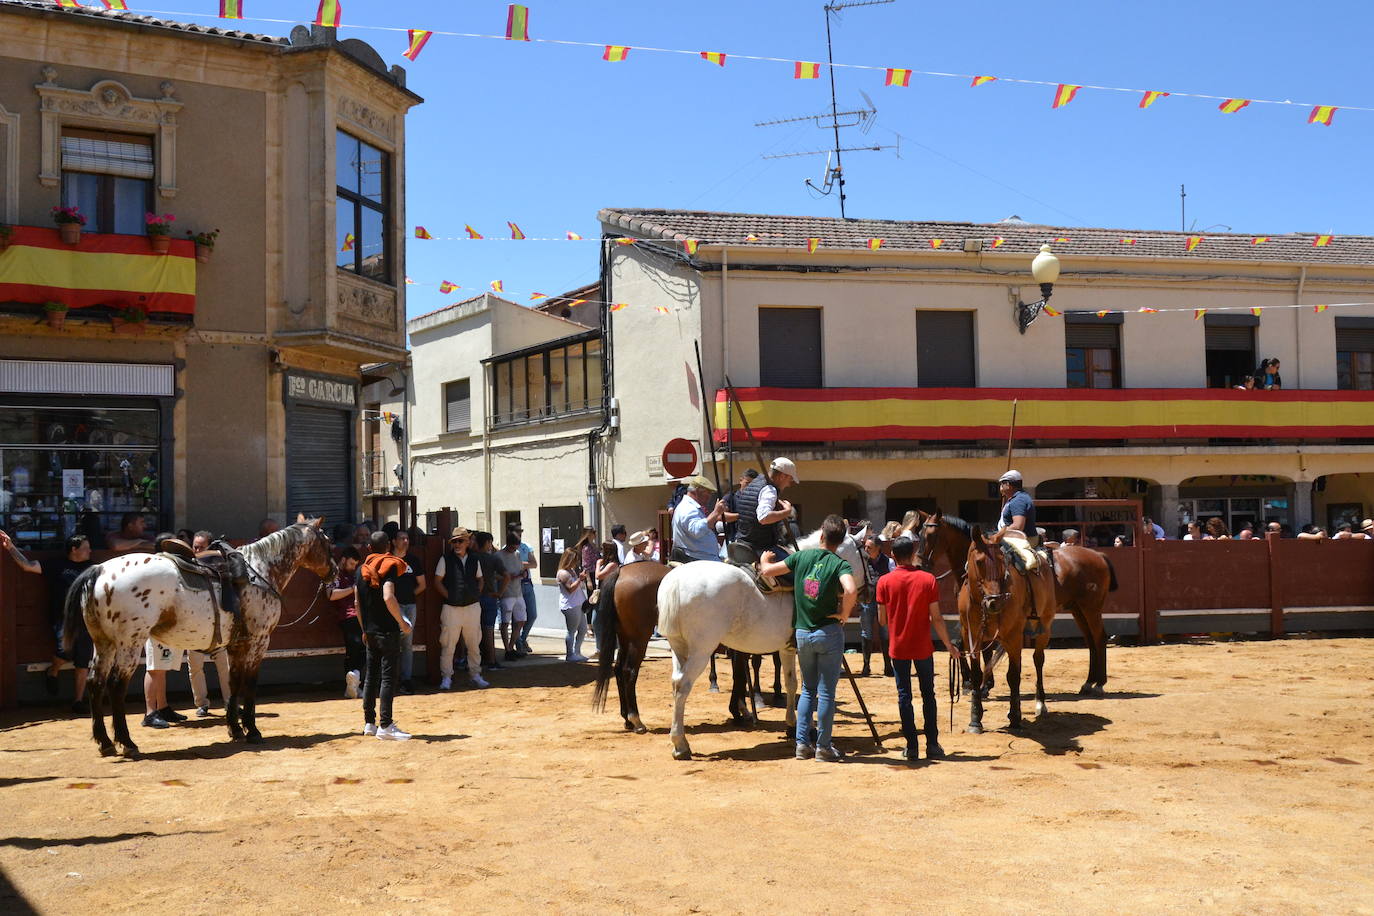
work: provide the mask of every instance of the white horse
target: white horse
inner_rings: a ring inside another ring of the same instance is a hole
[[[77,616],[83,617],[96,649],[90,681],[92,734],[103,756],[112,756],[116,750],[105,729],[103,699],[109,698],[115,738],[127,757],[140,753],[129,735],[124,708],[128,683],[138,666],[140,654],[149,637],[176,650],[193,649],[209,653],[226,646],[230,657],[230,697],[226,697],[227,723],[232,739],[259,743],[263,740],[255,724],[255,699],[257,675],[273,631],[281,616],[281,593],[299,568],[307,569],[324,579],[335,573],[329,539],[321,529],[322,518],[289,526],[241,549],[250,569],[250,582],[242,591],[239,618],[233,618],[207,590],[187,587],[175,562],[165,554],[127,554],[90,567],[73,584],[67,596],[64,642],[75,636]]]
[[[749,654],[782,653],[784,687],[787,695],[786,723],[795,730],[797,689],[796,648],[788,645],[793,635],[794,603],[791,590],[762,594],[746,572],[727,563],[698,561],[671,570],[658,588],[659,632],[668,640],[673,656],[674,717],[670,733],[674,759],[685,760],[692,758],[684,727],[685,706],[693,684],[708,665],[713,652],[719,644]],[[866,531],[845,537],[837,553],[850,564],[858,581],[865,581],[867,568],[860,549]],[[800,550],[820,546],[819,530],[798,542]]]

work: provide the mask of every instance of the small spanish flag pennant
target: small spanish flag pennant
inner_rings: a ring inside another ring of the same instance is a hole
[[[1071,240],[1067,237],[1058,237],[1054,239],[1054,243],[1067,243]]]
[[[451,282],[446,280],[439,285],[439,291],[443,294],[448,294],[461,287]]]
[[[606,45],[603,54],[603,60],[610,62],[622,62],[627,58],[630,47],[624,46]]]
[[[220,10],[219,14],[219,18],[228,19],[243,19],[243,0],[220,0],[219,6]]]
[[[116,11],[128,11],[126,0],[102,0],[104,6],[107,10]]]
[[[1202,318],[1208,310],[1205,308],[1198,308],[1194,310],[1194,320],[1198,320]]]
[[[929,244],[932,249],[936,249],[940,248],[943,244],[944,240],[940,238],[934,238],[929,240]]]
[[[750,233],[745,237],[744,242],[759,242],[760,238],[756,234]]]
[[[971,87],[978,87],[997,80],[996,76],[977,75],[979,76],[974,76],[971,82]]]
[[[1250,100],[1242,99],[1227,99],[1218,106],[1219,111],[1226,113],[1235,113],[1246,107],[1250,104]]]
[[[1259,245],[1264,243],[1270,240],[1270,237],[1264,236],[1258,236],[1252,237],[1251,244],[1254,245]]]
[[[573,241],[582,240],[583,237],[580,234],[570,231],[565,232],[566,240]]]
[[[1137,244],[1137,239],[1132,237],[1123,237],[1119,240],[1121,244],[1128,245],[1133,245]]]
[[[1139,314],[1140,313],[1148,314],[1157,313],[1158,309],[1152,307],[1144,306],[1138,309]]]
[[[627,303],[622,302],[618,302],[610,305],[609,310],[613,312],[621,310],[626,307]]]
[[[819,76],[819,63],[798,61],[794,63],[794,79],[817,79]]]
[[[415,280],[407,276],[405,279],[405,285],[417,285]]]
[[[1059,317],[1062,313],[1052,307],[1048,305],[1044,305],[1044,310],[1045,314],[1051,317]]]
[[[814,254],[820,247],[821,239],[812,237],[814,238],[808,238],[807,243],[807,252],[810,254]]]
[[[425,227],[416,225],[414,234],[417,239],[432,240],[433,236],[429,233]]]
[[[700,55],[702,59],[715,64],[721,67],[725,66],[727,54],[721,52],[701,51]]]
[[[1186,251],[1191,252],[1199,246],[1203,240],[1202,236],[1195,235],[1189,237],[1186,244]]]
[[[1314,306],[1314,312],[1319,314],[1328,309],[1328,305],[1324,304],[1319,304]]]
[[[409,42],[409,46],[407,50],[402,55],[411,61],[415,61],[432,35],[432,31],[419,29],[408,29]]]
[[[535,301],[547,297],[547,295],[540,292],[535,292],[530,295],[530,301]]]
[[[891,86],[908,87],[910,79],[912,74],[912,70],[899,68],[888,68],[886,71],[885,86]]]
[[[508,18],[505,36],[507,40],[530,41],[528,27],[529,12],[526,6],[519,4],[510,4],[508,8]]]
[[[1110,310],[1100,310],[1095,313],[1098,318],[1106,317],[1109,313],[1110,315]]]
[[[1328,234],[1326,235],[1318,235],[1314,240],[1313,247],[1325,247],[1329,245],[1333,237],[1334,236]]]
[[[655,306],[655,311],[660,314],[669,315],[670,311],[667,307],[662,305],[657,305],[659,306]]]
[[[1138,106],[1141,109],[1147,109],[1156,101],[1160,98],[1170,96],[1169,92],[1155,91],[1144,91]]]
[[[315,24],[334,28],[338,28],[341,24],[341,0],[321,0],[317,12]]]
[[[1078,90],[1083,87],[1078,85],[1066,84],[1058,84],[1053,101],[1052,108],[1056,109],[1065,106],[1073,100]]]
[[[525,235],[518,225],[508,220],[507,224],[511,232],[511,240],[523,240],[527,237]]]
[[[584,299],[577,299],[568,303],[569,308],[574,307],[585,304],[590,300]],[[623,306],[623,302],[621,305]]]
[[[1312,124],[1322,124],[1327,126],[1331,125],[1334,114],[1338,109],[1334,106],[1319,106],[1314,107],[1308,118],[1307,123]]]
[[[633,238],[617,238],[614,243],[618,246],[625,246],[634,245],[637,240]]]
[[[353,251],[355,248],[355,236],[351,233],[346,234],[341,247],[340,251]]]
[[[1251,315],[1256,317],[1260,317],[1262,313],[1262,308],[1258,307],[1252,307],[1250,310]]]
[[[880,238],[871,238],[867,240],[867,248],[870,250],[877,250],[881,248],[884,243],[884,239]]]
[[[699,247],[699,241],[695,239],[686,239],[684,242],[684,248],[689,256],[695,256]]]
[[[992,240],[991,247],[995,249],[1001,247],[1005,242],[1005,237],[997,237]]]
[[[484,237],[481,233],[477,232],[471,225],[465,224],[465,231],[470,239],[483,239]]]
[[[499,293],[503,292],[503,282],[500,280],[495,280],[490,282],[490,287],[493,292]]]
[[[79,9],[81,6],[78,0],[57,0],[57,5],[61,8]]]

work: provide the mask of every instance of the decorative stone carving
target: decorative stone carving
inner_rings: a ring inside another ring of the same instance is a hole
[[[160,83],[161,99],[136,98],[123,84],[113,80],[100,80],[87,90],[66,88],[57,84],[58,70],[46,65],[41,71],[44,81],[34,87],[40,96],[41,132],[40,183],[47,187],[58,187],[61,179],[61,135],[63,127],[69,125],[116,131],[156,132],[157,178],[159,196],[170,199],[176,196],[176,116],[184,104],[174,97],[175,87],[169,82]]]
[[[397,293],[380,285],[352,278],[341,272],[337,276],[337,308],[340,315],[394,332],[397,325]]]
[[[0,223],[15,224],[18,220],[20,114],[9,112],[0,104]]]
[[[338,117],[393,144],[395,136],[395,116],[382,113],[356,100],[346,97],[340,97],[337,108]]]

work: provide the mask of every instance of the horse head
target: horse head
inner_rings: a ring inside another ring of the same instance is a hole
[[[297,526],[301,528],[305,536],[304,548],[300,560],[300,566],[313,572],[323,580],[332,580],[338,571],[334,561],[331,540],[323,529],[324,517],[306,520],[303,515],[298,518]]]
[[[1004,564],[999,545],[988,542],[984,537],[981,527],[976,525],[972,529],[966,569],[971,595],[981,596],[981,604],[985,615],[992,615],[998,612],[1009,596],[1004,579]]]
[[[932,566],[935,553],[940,546],[940,532],[943,521],[943,511],[937,507],[934,513],[928,514],[920,510],[916,510],[918,516],[913,534],[916,542],[916,551],[923,567],[929,570]]]

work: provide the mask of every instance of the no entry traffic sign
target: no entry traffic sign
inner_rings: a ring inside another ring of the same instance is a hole
[[[692,474],[697,468],[699,456],[696,446],[689,440],[682,438],[676,438],[668,442],[662,454],[662,463],[665,474],[672,478],[679,478]]]

